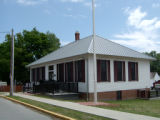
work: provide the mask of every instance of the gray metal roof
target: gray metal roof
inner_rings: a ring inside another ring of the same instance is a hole
[[[93,37],[91,36],[84,38],[80,40],[76,41],[73,42],[58,49],[59,50],[54,51],[51,53],[43,57],[36,61],[35,61],[28,65],[26,66],[28,67],[39,64],[45,63],[51,61],[57,60],[69,57],[80,55],[82,54],[93,53],[93,44],[92,46],[93,41]],[[96,54],[106,55],[115,56],[129,57],[134,58],[146,59],[150,60],[154,60],[156,59],[147,55],[136,51],[121,45],[111,41],[98,36],[96,36],[95,39],[95,50]]]

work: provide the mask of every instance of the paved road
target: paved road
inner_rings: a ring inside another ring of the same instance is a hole
[[[51,118],[50,116],[47,116],[41,113],[31,109],[19,104],[14,103],[3,98],[0,98],[0,120],[59,120],[55,118]]]

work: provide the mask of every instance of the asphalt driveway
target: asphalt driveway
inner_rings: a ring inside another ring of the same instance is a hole
[[[38,112],[32,109],[26,107],[22,105],[12,102],[0,97],[0,120],[58,120],[58,119],[51,117],[41,113],[42,112]]]

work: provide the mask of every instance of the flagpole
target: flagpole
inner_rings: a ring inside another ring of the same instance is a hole
[[[96,59],[95,46],[95,6],[94,2],[96,1],[92,0],[92,15],[93,19],[92,17],[93,21],[93,64],[94,70],[93,68],[94,72],[93,70],[94,74],[94,103],[97,103],[97,66],[96,62],[97,64]]]

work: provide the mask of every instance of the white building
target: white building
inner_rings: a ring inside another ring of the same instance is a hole
[[[131,99],[137,97],[137,91],[140,89],[144,89],[149,90],[150,86],[150,62],[153,58],[145,54],[143,54],[126,47],[108,40],[98,36],[95,36],[95,50],[97,57],[97,85],[98,99]],[[78,91],[81,97],[86,98],[87,96],[90,100],[93,99],[94,86],[93,63],[93,35],[79,40],[79,33],[75,33],[75,41],[51,53],[32,63],[26,66],[30,68],[30,81],[33,82],[41,80],[48,80],[53,78],[59,82],[71,83],[78,83]]]
[[[153,83],[154,83],[160,80],[160,77],[157,72],[151,72],[150,75],[150,87],[153,87]]]

